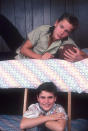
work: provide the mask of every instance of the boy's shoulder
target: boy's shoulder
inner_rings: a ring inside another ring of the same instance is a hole
[[[51,26],[49,25],[42,25],[36,28],[37,29],[41,31],[48,31]]]

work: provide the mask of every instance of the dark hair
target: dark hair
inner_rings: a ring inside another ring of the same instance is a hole
[[[59,22],[65,19],[71,24],[72,24],[73,28],[72,31],[76,30],[78,28],[79,24],[79,22],[77,17],[73,15],[68,13],[65,13],[58,18],[58,22]],[[51,36],[55,28],[55,26],[51,26],[49,29],[48,33],[51,33]]]
[[[72,23],[73,29],[72,31],[76,29],[77,29],[77,28],[79,24],[78,18],[77,17],[73,15],[68,13],[64,13],[63,15],[58,18],[58,22],[63,20],[66,19],[71,25]]]
[[[54,94],[54,96],[57,96],[57,88],[54,84],[53,82],[44,82],[44,83],[40,85],[37,89],[37,96],[39,96],[39,94],[43,91],[45,91],[50,92]]]

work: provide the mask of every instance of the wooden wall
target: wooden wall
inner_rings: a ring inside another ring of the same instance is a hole
[[[72,36],[78,45],[82,48],[88,47],[87,45],[88,43],[87,34],[88,36],[88,17],[87,13],[88,7],[88,1],[86,0],[0,0],[0,13],[7,17],[17,28],[23,37],[26,38],[28,32],[29,32],[33,29],[43,24],[49,24],[53,25],[56,19],[64,12],[69,12],[75,15],[79,18],[80,24],[79,28]],[[3,43],[5,43],[1,38],[0,47],[0,51],[8,50],[5,44]]]

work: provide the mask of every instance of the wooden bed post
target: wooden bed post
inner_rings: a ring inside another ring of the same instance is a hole
[[[71,92],[68,92],[68,131],[71,131]]]
[[[27,100],[28,96],[28,90],[29,89],[25,88],[24,93],[24,97],[23,110],[23,115],[26,110],[27,108],[28,98]]]
[[[26,87],[24,90],[24,97],[23,110],[23,115],[25,111],[26,111],[28,102],[28,89]],[[26,131],[26,129],[21,130],[24,131]]]

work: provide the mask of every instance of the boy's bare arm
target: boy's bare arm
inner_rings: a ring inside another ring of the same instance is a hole
[[[53,119],[49,121],[45,122],[45,126],[51,130],[54,131],[60,131],[58,130],[63,131],[64,131],[66,125],[66,121],[65,117],[63,113],[57,113],[51,116],[52,118],[53,116]],[[56,116],[58,118],[59,119],[55,120]]]
[[[30,57],[28,58],[40,59],[41,57],[41,55],[39,54],[34,53],[31,49],[33,48],[32,44],[28,39],[23,45],[20,50],[20,53],[24,55],[25,56]]]
[[[32,44],[28,39],[21,48],[20,51],[20,53],[24,55],[25,56],[30,57],[28,58],[39,59],[49,59],[55,57],[53,55],[48,52],[47,52],[44,54],[38,54],[32,51],[33,46],[32,45]]]
[[[57,118],[50,117],[48,116],[44,116],[42,115],[36,118],[25,118],[24,116],[21,122],[20,127],[21,129],[32,128],[44,123],[50,120],[57,119]]]
[[[32,128],[44,123],[47,121],[47,117],[43,116],[40,116],[36,118],[27,118],[23,117],[22,122],[21,120],[20,127],[21,129]]]
[[[21,129],[32,128],[44,123],[46,123],[46,127],[50,126],[48,125],[50,124],[46,122],[56,121],[60,119],[61,119],[62,115],[52,114],[54,115],[44,116],[42,115],[36,118],[25,118],[24,116],[21,122],[20,127]]]

